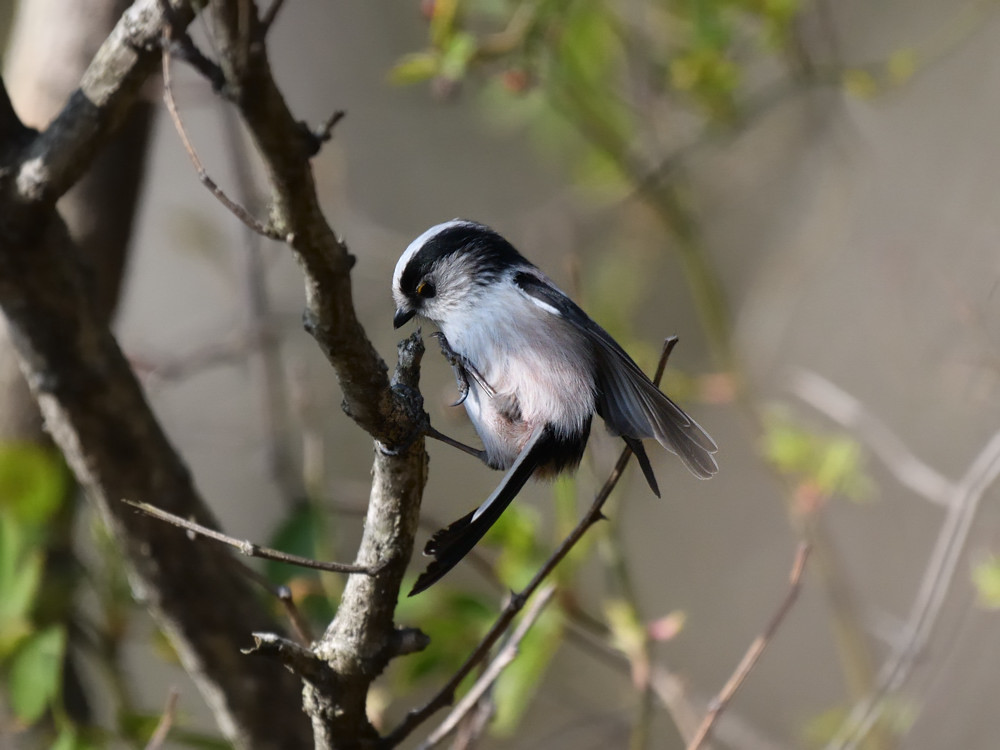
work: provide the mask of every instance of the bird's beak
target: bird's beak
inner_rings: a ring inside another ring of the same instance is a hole
[[[393,323],[394,329],[397,329],[406,323],[414,317],[416,313],[416,311],[412,309],[408,310],[401,308],[397,308],[393,318]]]

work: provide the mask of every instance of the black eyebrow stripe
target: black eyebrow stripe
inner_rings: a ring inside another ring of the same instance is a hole
[[[470,222],[451,226],[432,237],[420,248],[404,269],[400,279],[401,291],[406,294],[415,293],[416,287],[432,268],[444,258],[461,253],[475,262],[475,282],[487,283],[497,278],[504,270],[514,266],[534,267],[506,239],[485,225]]]

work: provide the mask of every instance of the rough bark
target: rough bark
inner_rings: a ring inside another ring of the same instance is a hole
[[[18,112],[25,122],[40,128],[50,121],[77,86],[87,66],[129,3],[123,0],[34,0],[18,4],[5,63],[5,83]],[[150,130],[152,103],[145,97],[134,104],[121,128],[100,154],[89,171],[59,202],[59,209],[87,267],[91,293],[104,322],[109,322],[116,304],[141,185]],[[0,314],[0,441],[49,444],[38,409],[20,372],[17,357],[7,331],[6,319]],[[72,500],[77,490],[70,485],[57,517],[50,524],[46,549],[45,589],[62,593],[73,590],[78,576],[73,533],[78,505]],[[68,712],[82,722],[88,721],[90,701],[78,677],[74,652],[69,653],[63,667],[63,701]],[[48,596],[49,604],[38,626],[71,620],[75,603],[71,596]]]
[[[226,551],[205,543],[191,543],[182,532],[126,508],[120,498],[141,499],[212,526],[215,522],[194,487],[187,470],[157,423],[128,364],[107,327],[108,310],[96,300],[81,258],[53,204],[89,169],[98,153],[135,104],[141,87],[160,60],[159,43],[165,25],[163,0],[139,0],[116,26],[85,73],[79,86],[50,126],[38,134],[21,124],[4,90],[0,91],[0,306],[7,317],[22,372],[40,406],[48,430],[65,455],[78,480],[118,538],[133,570],[133,584],[169,637],[212,708],[224,733],[240,747],[289,748],[311,745],[307,721],[299,709],[299,682],[274,662],[241,656],[239,646],[249,644],[249,630],[277,628]],[[185,26],[193,16],[189,8],[177,7],[172,22]]]
[[[219,0],[210,4],[214,42],[225,81],[224,92],[239,111],[264,162],[270,189],[270,228],[283,236],[304,270],[306,286],[306,326],[328,358],[344,391],[343,409],[376,441],[373,481],[364,533],[356,562],[381,565],[376,575],[366,578],[354,576],[348,581],[334,621],[312,651],[333,670],[334,679],[307,683],[305,706],[312,719],[317,748],[354,748],[371,746],[379,739],[364,710],[369,687],[392,657],[408,650],[392,621],[402,579],[412,548],[427,467],[423,439],[418,437],[425,418],[417,389],[417,369],[423,349],[417,337],[400,346],[400,365],[390,385],[385,364],[372,347],[354,313],[349,272],[354,260],[321,213],[309,161],[319,144],[306,126],[293,118],[271,73],[264,36],[266,32],[254,3]]]

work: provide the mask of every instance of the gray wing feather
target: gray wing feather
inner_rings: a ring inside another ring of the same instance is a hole
[[[665,448],[678,456],[692,473],[703,479],[718,473],[718,466],[713,454],[717,452],[717,445],[699,425],[668,397],[659,390],[609,334],[539,272],[532,270],[515,274],[514,281],[525,293],[542,301],[584,333],[592,344],[598,376],[597,412],[614,433],[629,438],[654,438]],[[648,481],[652,471],[643,466]]]
[[[620,435],[636,438],[655,438],[663,447],[677,455],[694,475],[707,479],[718,472],[718,466],[713,454],[717,451],[717,445],[701,426],[656,387],[638,367],[602,329],[588,331],[594,341],[598,376],[598,412],[612,431]]]

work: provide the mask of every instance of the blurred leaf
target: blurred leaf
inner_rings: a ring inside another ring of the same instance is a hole
[[[622,51],[616,29],[617,22],[609,6],[601,2],[586,1],[569,4],[561,15],[558,24],[559,32],[555,63],[561,66],[559,71],[564,81],[583,86],[596,86],[607,83],[610,75],[614,73],[616,60],[621,58]],[[601,86],[598,91],[607,92],[606,86]]]
[[[497,614],[495,597],[452,590],[445,584],[440,584],[417,597],[402,597],[397,605],[396,621],[415,624],[432,639],[427,649],[394,662],[395,673],[405,689],[409,689],[425,678],[450,675],[463,663],[468,654],[492,624]],[[403,588],[410,586],[408,581]]]
[[[24,528],[9,518],[0,515],[0,660],[9,654],[31,628],[28,618],[40,586],[44,562],[44,556],[40,550],[30,545],[25,538]]]
[[[91,739],[86,734],[76,727],[65,727],[60,732],[55,742],[51,747],[51,750],[96,750],[107,746],[107,742],[99,742]]]
[[[842,84],[846,92],[855,97],[861,99],[870,99],[877,95],[879,91],[879,86],[873,75],[867,71],[860,69],[848,69],[842,75]]]
[[[59,455],[51,449],[28,443],[9,443],[0,445],[0,510],[25,523],[36,525],[44,524],[60,506],[66,496],[68,488],[68,478]]]
[[[22,723],[31,724],[39,719],[58,694],[61,677],[66,638],[65,630],[59,626],[54,626],[33,634],[24,641],[11,660],[8,679],[8,686],[11,706]]]
[[[831,494],[839,490],[849,488],[854,485],[854,479],[860,470],[861,456],[860,446],[851,438],[843,437],[832,437],[817,446],[817,466],[815,472],[815,481],[821,490]]]
[[[439,73],[441,62],[439,54],[435,52],[418,52],[403,56],[390,70],[388,76],[389,82],[396,85],[407,85],[429,80]]]
[[[545,555],[539,541],[539,515],[534,508],[514,504],[507,509],[485,537],[487,544],[498,546],[500,550],[495,566],[498,576],[505,585],[516,591],[524,587],[531,579],[544,559]]]
[[[918,63],[917,53],[913,49],[905,48],[894,51],[887,62],[887,71],[890,82],[894,85],[900,86],[908,82],[917,71]]]
[[[324,559],[331,554],[330,543],[329,515],[317,504],[304,501],[296,504],[279,525],[268,541],[268,545],[279,550],[315,559]],[[331,600],[340,589],[341,580],[333,578],[324,578],[320,572],[276,561],[266,561],[265,574],[269,580],[276,584],[288,586],[300,611],[313,622],[328,623],[335,613],[335,602]],[[325,588],[328,583],[331,589]]]
[[[856,501],[867,499],[871,495],[873,484],[864,470],[864,453],[855,440],[847,435],[823,435],[801,428],[783,415],[772,413],[767,417],[763,439],[763,452],[765,457],[781,473],[800,481],[817,502],[838,493]]]
[[[467,33],[458,33],[449,39],[444,48],[440,63],[440,75],[448,80],[457,81],[465,77],[469,64],[475,55],[478,47],[475,37]]]
[[[326,546],[325,542],[328,537],[328,516],[313,503],[301,502],[295,504],[286,517],[282,519],[267,542],[268,546],[289,553],[311,558],[317,557]],[[315,575],[315,571],[305,571],[300,567],[267,559],[265,563],[265,572],[269,580],[275,583],[285,583],[294,577],[302,575]]]
[[[610,598],[604,601],[603,609],[611,633],[613,645],[632,661],[643,653],[647,637],[647,633],[634,608],[625,600],[618,598]]]
[[[808,721],[802,729],[803,745],[807,748],[821,748],[826,746],[841,729],[848,718],[848,710],[841,706],[837,706],[819,714]],[[917,717],[917,709],[915,705],[899,696],[888,696],[882,700],[877,725],[883,732],[888,732],[899,737],[910,729]]]
[[[430,35],[432,44],[438,47],[443,46],[454,30],[459,7],[459,0],[432,0],[433,4],[430,23]]]
[[[978,604],[985,609],[994,610],[1000,610],[1000,559],[995,555],[990,555],[987,559],[974,564],[972,571],[972,580],[977,592]]]
[[[541,686],[545,674],[560,645],[563,632],[563,616],[550,608],[542,613],[520,643],[516,658],[504,671],[495,686],[494,695],[497,710],[491,729],[498,735],[508,735],[514,732],[537,691]]]
[[[839,730],[847,716],[847,710],[840,705],[822,712],[808,719],[801,731],[804,746],[808,748],[820,748],[827,744]]]

